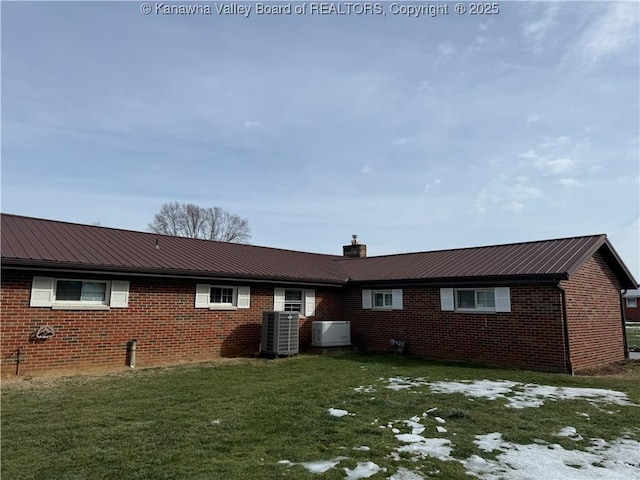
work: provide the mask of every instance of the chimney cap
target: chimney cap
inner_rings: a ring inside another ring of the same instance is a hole
[[[352,237],[351,243],[354,245],[358,244],[358,236],[357,234],[353,234]]]

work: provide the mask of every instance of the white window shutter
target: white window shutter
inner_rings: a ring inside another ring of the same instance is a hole
[[[402,289],[393,289],[392,292],[392,309],[395,310],[402,310],[403,308],[403,294]]]
[[[365,309],[371,309],[372,307],[372,291],[370,290],[362,290],[362,308]]]
[[[441,310],[444,311],[454,311],[455,307],[454,300],[454,288],[440,288]]]
[[[497,287],[494,289],[495,301],[495,312],[511,312],[510,293],[510,287]]]
[[[196,287],[195,304],[195,308],[209,308],[210,302],[210,297],[211,289],[210,285],[206,284],[197,284]]]
[[[284,311],[285,290],[282,288],[275,288],[274,291],[274,311]]]
[[[304,310],[304,315],[308,317],[311,316],[315,316],[315,289],[306,289],[304,292],[305,305]]]
[[[242,286],[237,288],[237,308],[250,308],[250,287],[246,286]]]
[[[41,277],[33,276],[30,303],[30,307],[52,307],[54,296],[54,286],[55,280],[51,277]]]
[[[109,303],[110,307],[117,308],[128,308],[129,287],[130,281],[111,281],[111,288],[110,301]]]

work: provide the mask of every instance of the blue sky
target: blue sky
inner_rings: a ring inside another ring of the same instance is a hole
[[[224,15],[217,14],[214,2],[185,2],[189,5],[211,6],[212,15],[142,15],[139,2],[4,2],[2,12],[2,212],[144,231],[163,202],[177,201],[222,207],[249,219],[255,244],[338,255],[355,232],[375,255],[606,233],[638,280],[640,271],[639,126],[639,4],[635,2],[500,2],[498,15],[457,15],[449,2],[449,15],[411,17],[391,13],[391,2],[383,2],[383,15]]]

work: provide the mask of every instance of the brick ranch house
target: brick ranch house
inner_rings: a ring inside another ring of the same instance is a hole
[[[463,249],[368,257],[365,246],[354,241],[337,256],[160,235],[2,214],[1,362],[3,375],[124,368],[127,364],[131,340],[137,339],[136,366],[145,366],[210,360],[220,357],[254,354],[260,351],[263,310],[300,311],[300,349],[310,346],[313,320],[349,320],[353,345],[365,350],[390,351],[390,339],[405,340],[410,353],[432,359],[480,363],[487,365],[569,373],[626,359],[627,353],[622,314],[622,290],[637,288],[637,283],[605,236],[599,235]]]

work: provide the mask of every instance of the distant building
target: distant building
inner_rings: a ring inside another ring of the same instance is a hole
[[[640,322],[640,289],[635,289],[631,290],[627,290],[624,294],[623,297],[624,317],[627,322]]]

